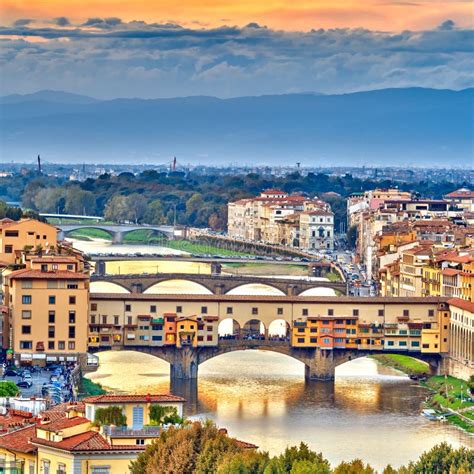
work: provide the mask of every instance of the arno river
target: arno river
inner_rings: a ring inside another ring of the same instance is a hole
[[[474,437],[444,423],[430,421],[421,416],[422,403],[428,392],[398,372],[378,365],[371,359],[358,359],[337,368],[335,382],[305,382],[303,364],[284,355],[259,351],[243,351],[222,355],[199,366],[199,378],[197,383],[181,383],[170,386],[168,364],[151,356],[134,352],[109,351],[99,354],[100,364],[98,371],[89,375],[92,380],[99,382],[107,389],[115,392],[148,393],[173,392],[187,398],[186,415],[192,418],[211,418],[221,427],[227,428],[230,435],[255,444],[273,454],[278,454],[287,446],[306,442],[314,450],[321,451],[332,464],[359,457],[379,470],[387,465],[398,466],[418,458],[422,452],[445,440],[455,446],[464,445],[474,449]],[[107,271],[123,273],[142,271],[169,271],[166,263],[160,261],[158,269],[152,268],[157,262],[118,262]],[[160,248],[107,245],[93,242],[94,251],[106,252],[156,251]],[[175,283],[173,288],[163,287],[160,292],[188,293],[194,291],[183,282]],[[180,262],[183,272],[207,272],[201,264]],[[95,291],[117,291],[95,282]],[[255,284],[258,294],[266,294],[267,290]],[[177,269],[174,261],[173,272]]]
[[[134,352],[110,352],[100,353],[100,369],[89,378],[101,383],[108,389],[133,393],[152,393],[172,391],[181,394],[188,400],[187,416],[214,419],[219,426],[227,428],[232,436],[254,443],[273,454],[280,453],[286,446],[304,441],[314,449],[322,452],[333,463],[358,457],[380,469],[388,463],[396,466],[417,458],[423,451],[442,441],[474,448],[474,438],[446,424],[428,421],[420,415],[421,404],[428,393],[407,378],[368,359],[360,359],[339,367],[335,383],[305,382],[303,364],[276,353],[255,351],[235,352],[208,361],[200,366],[197,385],[183,383],[170,387],[168,364],[151,356]]]

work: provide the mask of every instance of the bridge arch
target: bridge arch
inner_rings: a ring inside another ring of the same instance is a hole
[[[270,340],[289,340],[291,332],[291,328],[289,322],[284,319],[275,319],[268,324],[268,328],[267,335]]]
[[[337,294],[335,290],[331,288],[329,288],[325,286],[315,286],[315,287],[303,290],[303,291],[298,294],[298,296],[337,296]]]
[[[229,317],[219,321],[218,330],[218,335],[220,339],[236,339],[240,338],[241,332],[241,327],[237,320],[231,317]]]
[[[132,293],[127,287],[116,282],[104,281],[100,280],[90,281],[90,293],[112,293],[127,294]]]
[[[247,284],[242,284],[235,287],[226,292],[227,295],[246,295],[250,296],[263,295],[280,296],[284,296],[285,294],[282,290],[275,286],[265,283],[245,283]]]
[[[96,225],[90,224],[92,225],[81,225],[73,226],[75,225],[69,226],[72,228],[67,228],[66,226],[64,230],[62,230],[62,231],[65,236],[69,236],[68,235],[77,231],[86,230],[96,230],[107,234],[110,236],[110,240],[112,240],[114,236],[115,232],[114,231],[109,229],[105,226]]]
[[[267,330],[265,324],[261,320],[254,318],[256,319],[250,319],[245,322],[242,327],[241,332],[241,338],[249,340],[258,340],[265,339],[267,334]]]
[[[182,294],[205,295],[212,295],[213,293],[212,289],[202,284],[189,279],[166,279],[152,284],[143,291],[144,294]]]

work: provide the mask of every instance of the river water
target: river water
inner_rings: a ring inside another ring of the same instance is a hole
[[[304,365],[284,355],[262,351],[245,351],[226,354],[206,362],[199,367],[199,379],[197,383],[180,383],[170,386],[168,364],[151,356],[134,352],[109,351],[100,354],[100,368],[89,377],[112,391],[145,394],[171,391],[187,398],[186,415],[193,418],[211,418],[220,426],[228,429],[230,435],[255,444],[273,454],[279,453],[288,445],[294,445],[304,440],[313,449],[321,451],[332,464],[359,457],[380,470],[388,463],[398,466],[418,457],[424,451],[445,440],[455,446],[463,445],[474,448],[474,438],[447,424],[429,421],[420,415],[421,405],[427,394],[425,390],[394,370],[377,365],[374,361],[366,358],[355,360],[338,368],[335,382],[304,382]]]

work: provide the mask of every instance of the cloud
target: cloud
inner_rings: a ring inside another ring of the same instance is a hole
[[[334,93],[390,87],[418,86],[459,89],[474,86],[472,43],[474,39],[474,30],[458,28],[449,19],[433,30],[392,33],[377,32],[365,29],[318,29],[305,32],[278,31],[256,24],[250,24],[242,28],[230,26],[191,29],[171,23],[124,22],[118,18],[90,18],[81,26],[65,29],[55,20],[58,27],[40,28],[23,24],[0,28],[1,53],[0,60],[3,75],[4,93],[29,92],[32,87],[31,77],[35,78],[34,87],[38,89],[59,89],[101,97],[167,97],[189,95],[214,95],[223,97],[309,91]],[[30,38],[42,38],[41,43]]]
[[[31,19],[18,19],[12,24],[16,27],[20,27],[28,25],[34,21]]]
[[[56,25],[61,27],[68,26],[71,24],[68,18],[63,16],[62,17],[58,17],[53,19],[53,23]]]

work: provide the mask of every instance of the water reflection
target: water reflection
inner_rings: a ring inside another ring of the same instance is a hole
[[[170,390],[187,398],[186,415],[195,418],[212,418],[218,425],[227,427],[232,435],[254,443],[273,454],[280,452],[288,445],[306,441],[313,449],[320,450],[333,463],[357,457],[364,459],[379,469],[389,463],[396,466],[416,458],[425,450],[442,441],[474,447],[473,438],[448,425],[429,421],[420,416],[420,406],[426,395],[426,391],[391,369],[377,366],[372,359],[360,359],[339,367],[335,383],[305,382],[303,364],[280,354],[258,351],[247,351],[226,354],[200,365],[199,382],[174,381],[170,387],[168,364],[152,357],[134,352],[108,352],[100,354],[101,368],[90,377],[109,388],[135,393],[161,392]]]

